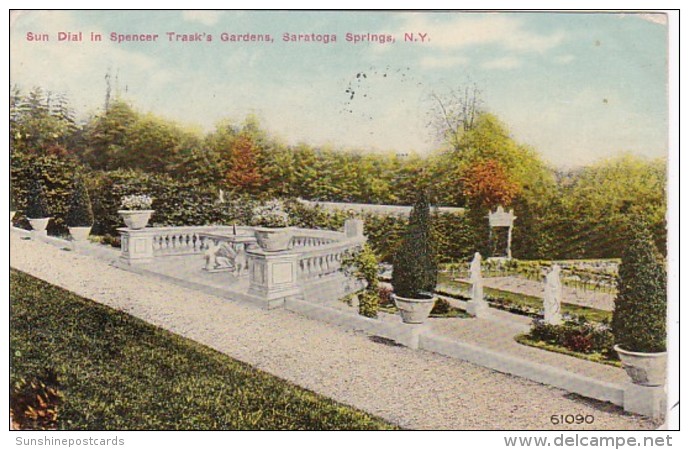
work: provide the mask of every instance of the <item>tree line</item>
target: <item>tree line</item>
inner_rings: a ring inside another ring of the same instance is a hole
[[[312,200],[402,205],[411,205],[420,189],[428,192],[434,205],[467,207],[467,216],[487,239],[487,211],[501,204],[515,209],[516,219],[514,239],[518,257],[568,258],[614,256],[628,221],[645,220],[653,227],[655,240],[661,250],[665,250],[666,159],[649,160],[625,154],[575,170],[563,171],[549,166],[534,149],[515,141],[504,123],[498,117],[483,108],[476,88],[436,97],[433,126],[439,138],[438,149],[428,155],[367,152],[301,143],[291,146],[267,132],[256,118],[248,115],[242,123],[222,121],[206,134],[150,113],[143,113],[122,99],[114,98],[102,111],[79,123],[65,96],[35,88],[25,93],[14,87],[10,97],[10,155],[39,155],[70,161],[86,170],[103,172],[129,170],[143,174],[160,174],[201,189],[221,189],[231,195],[248,195],[258,199],[299,197]]]

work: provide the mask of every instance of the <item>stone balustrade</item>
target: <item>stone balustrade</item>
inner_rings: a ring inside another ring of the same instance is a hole
[[[317,248],[299,253],[297,273],[298,279],[307,281],[324,277],[340,271],[341,263],[344,256],[358,247],[364,242],[356,243],[348,241],[342,243],[338,242],[317,247]]]
[[[343,232],[297,228],[293,229],[289,247],[283,251],[267,252],[252,243],[243,247],[248,263],[250,285],[248,293],[260,297],[270,303],[282,301],[286,298],[303,295],[304,287],[312,283],[323,283],[330,279],[337,284],[343,281],[335,275],[339,275],[343,258],[346,254],[359,248],[367,241],[363,233],[363,222],[357,219],[351,219],[346,222]],[[209,247],[209,241],[234,241],[239,237],[252,237],[255,230],[251,227],[207,226],[195,226],[191,227],[154,227],[137,230],[126,228],[119,228],[122,244],[121,259],[129,265],[154,263],[155,259],[165,257],[199,255],[204,254]]]

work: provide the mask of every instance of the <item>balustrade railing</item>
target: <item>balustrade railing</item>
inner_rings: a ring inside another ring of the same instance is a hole
[[[360,240],[350,239],[346,241],[322,246],[314,249],[301,252],[298,257],[297,275],[299,280],[310,281],[331,275],[339,271],[342,265],[342,261],[346,254],[353,252],[364,243]]]

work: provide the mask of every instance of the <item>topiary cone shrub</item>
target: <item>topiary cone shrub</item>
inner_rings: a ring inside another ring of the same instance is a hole
[[[34,180],[31,185],[27,202],[26,216],[31,219],[46,218],[50,216],[50,213],[47,204],[44,191],[42,185],[38,180]]]
[[[657,353],[666,351],[666,322],[667,300],[666,284],[667,276],[662,258],[654,244],[649,229],[643,224],[633,224],[628,245],[623,254],[617,279],[617,293],[612,321],[612,331],[617,344],[624,350],[645,353]]]
[[[82,180],[78,178],[75,183],[75,187],[70,197],[69,207],[66,218],[66,222],[69,227],[93,227],[94,219],[90,198],[87,190]]]
[[[438,268],[436,257],[436,251],[431,230],[431,221],[429,200],[426,193],[421,193],[418,198],[411,212],[407,229],[402,239],[400,246],[393,259],[392,284],[396,295],[408,298],[418,298],[429,295],[433,295],[437,284]]]

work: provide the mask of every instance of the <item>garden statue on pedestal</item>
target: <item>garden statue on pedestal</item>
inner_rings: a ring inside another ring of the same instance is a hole
[[[550,272],[546,276],[545,280],[544,303],[544,319],[547,324],[558,325],[562,323],[561,313],[562,285],[560,279],[560,269],[559,265],[555,264]]]
[[[470,282],[472,286],[471,291],[471,300],[467,303],[467,307],[466,311],[471,315],[477,317],[483,317],[489,314],[488,303],[484,300],[483,289],[483,281],[481,271],[481,264],[482,258],[479,252],[476,252],[470,266]]]

